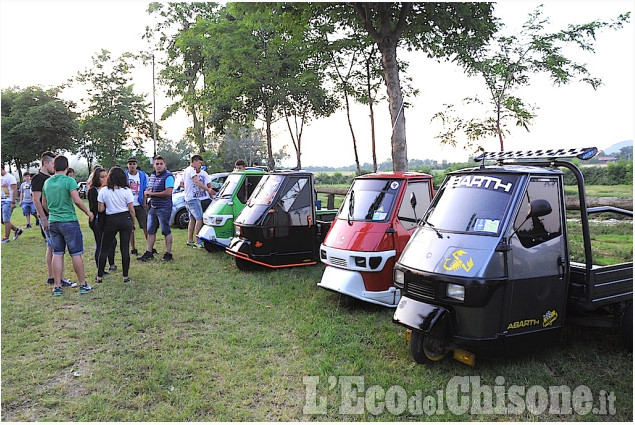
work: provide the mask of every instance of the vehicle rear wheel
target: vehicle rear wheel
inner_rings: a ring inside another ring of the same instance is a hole
[[[242,271],[253,271],[255,267],[254,264],[248,261],[241,258],[235,257],[235,263],[238,269]]]
[[[443,347],[443,342],[440,340],[432,338],[428,335],[420,331],[413,331],[410,340],[410,349],[413,359],[420,364],[432,364],[441,360],[447,355],[448,350]]]
[[[633,348],[633,308],[632,303],[629,303],[626,308],[621,318],[620,323],[620,332],[623,344],[626,349],[632,352]]]
[[[185,208],[177,212],[174,222],[178,228],[185,229],[188,227],[189,221],[189,214],[188,212]]]

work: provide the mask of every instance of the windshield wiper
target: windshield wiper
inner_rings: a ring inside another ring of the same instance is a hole
[[[429,227],[435,231],[438,237],[438,238],[442,239],[443,237],[443,236],[435,226],[431,223],[425,219],[422,219],[423,223],[428,225]]]
[[[352,219],[354,211],[354,192],[352,189],[350,193],[347,221],[348,225],[351,226],[352,224]]]
[[[471,217],[465,230],[466,232],[469,231],[472,224],[477,214],[476,212],[474,213],[473,213]]]

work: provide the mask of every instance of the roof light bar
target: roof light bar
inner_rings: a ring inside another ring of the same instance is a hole
[[[477,162],[488,160],[524,159],[538,159],[545,160],[576,157],[582,160],[588,160],[595,156],[598,151],[594,146],[590,148],[556,149],[528,151],[485,152],[474,159]]]

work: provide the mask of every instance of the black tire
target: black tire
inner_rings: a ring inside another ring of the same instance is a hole
[[[203,244],[205,248],[208,252],[217,252],[221,250],[221,247],[211,242],[203,240]]]
[[[183,208],[176,213],[174,221],[176,226],[181,229],[185,229],[188,227],[189,221],[189,215],[188,211],[184,208]]]
[[[253,271],[255,267],[255,265],[249,261],[245,260],[241,258],[235,257],[235,263],[238,269],[245,272],[249,271]]]
[[[433,364],[443,359],[447,355],[448,350],[442,347],[442,341],[436,339],[430,338],[430,336],[420,331],[413,330],[410,339],[410,349],[413,359],[419,364]]]
[[[626,308],[621,318],[620,323],[620,331],[622,342],[624,346],[628,351],[632,352],[633,348],[633,308],[632,303],[629,303]]]

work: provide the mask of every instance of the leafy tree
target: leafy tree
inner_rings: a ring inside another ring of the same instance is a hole
[[[38,160],[42,152],[49,150],[56,152],[63,151],[74,151],[78,136],[77,114],[72,111],[73,103],[63,100],[58,97],[61,88],[54,88],[46,90],[39,87],[29,87],[22,90],[18,88],[2,89],[1,101],[2,162],[15,164],[21,180],[22,176],[21,169]]]
[[[495,36],[489,48],[461,54],[459,59],[470,75],[479,75],[483,78],[490,97],[488,116],[483,119],[476,118],[464,119],[457,117],[453,105],[446,105],[446,111],[437,113],[433,118],[441,120],[448,129],[438,137],[444,143],[456,144],[456,133],[464,133],[467,137],[469,147],[474,147],[472,143],[487,137],[498,137],[501,151],[504,150],[504,133],[510,134],[506,128],[508,120],[529,131],[529,127],[535,117],[535,108],[513,94],[518,87],[529,85],[531,74],[546,73],[555,85],[567,84],[576,79],[589,85],[596,90],[601,83],[600,79],[592,77],[585,64],[578,63],[564,56],[562,51],[565,46],[572,45],[586,51],[594,52],[594,44],[597,33],[604,28],[621,28],[624,22],[629,22],[630,12],[610,22],[594,21],[581,25],[569,25],[566,29],[555,32],[548,32],[545,28],[549,22],[549,18],[543,18],[541,5],[531,15],[518,34],[510,36],[500,35]],[[482,101],[476,97],[464,99],[466,104],[483,105]]]
[[[147,27],[144,37],[150,41],[154,41],[156,49],[166,54],[160,62],[162,68],[159,74],[159,81],[167,86],[167,95],[176,101],[168,107],[161,117],[162,120],[171,116],[179,110],[183,108],[192,119],[191,133],[199,152],[203,153],[205,149],[206,129],[205,104],[202,98],[205,87],[205,76],[207,67],[212,63],[203,54],[206,44],[205,39],[199,35],[193,27],[197,19],[213,21],[218,17],[219,4],[208,2],[196,2],[190,3],[172,2],[168,3],[152,2],[148,7],[148,13],[157,17],[157,22],[153,28]]]
[[[82,116],[82,138],[85,142],[82,154],[90,160],[94,159],[107,168],[118,163],[124,163],[128,154],[133,150],[140,150],[144,141],[152,137],[152,122],[149,117],[148,105],[143,95],[134,94],[134,86],[130,82],[134,56],[126,52],[119,58],[113,61],[109,51],[103,50],[93,58],[93,67],[77,74],[75,80],[86,88],[87,98],[81,100],[88,105]]]
[[[627,146],[620,148],[620,149],[619,153],[616,153],[615,156],[616,158],[621,159],[632,160],[633,158],[633,146]]]
[[[171,140],[163,139],[158,141],[157,154],[162,156],[164,159],[166,164],[166,168],[172,171],[177,171],[185,168],[190,164],[190,160],[194,152],[191,140],[184,138],[175,144]]]
[[[397,50],[399,46],[423,51],[431,58],[453,58],[457,55],[465,55],[469,52],[476,51],[486,42],[496,28],[492,19],[492,3],[424,3],[351,3],[355,15],[350,14],[349,5],[340,10],[341,21],[346,25],[356,27],[360,25],[377,45],[381,54],[390,112],[393,129],[391,139],[393,170],[398,171],[407,171],[408,166],[405,125],[404,102],[400,80],[400,73],[397,58]]]
[[[256,118],[264,122],[267,145],[267,161],[270,168],[276,167],[272,145],[272,124],[286,115],[292,121],[304,124],[313,117],[324,116],[332,113],[331,99],[321,85],[321,69],[319,57],[315,56],[316,50],[306,39],[301,23],[291,27],[281,27],[277,6],[258,4],[229,3],[223,12],[224,18],[217,21],[201,20],[192,29],[206,42],[205,59],[215,64],[206,70],[205,103],[209,110],[208,122],[218,131],[230,122],[237,122],[243,125],[250,125]],[[301,156],[300,131],[293,133],[297,159]]]

